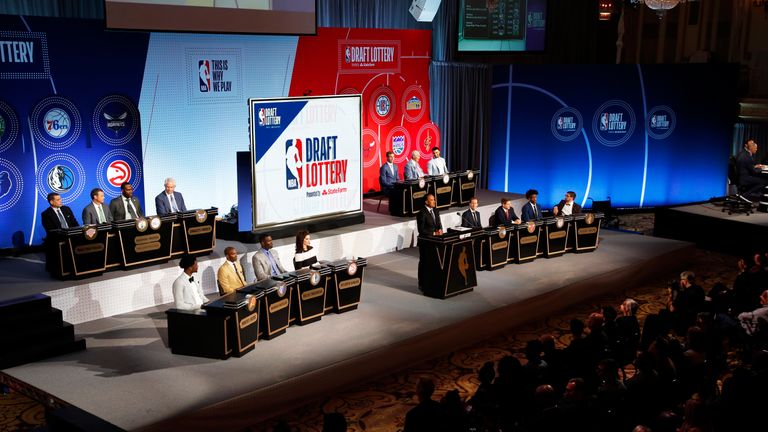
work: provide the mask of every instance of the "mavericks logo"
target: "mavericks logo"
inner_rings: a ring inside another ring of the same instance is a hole
[[[63,193],[69,191],[74,185],[75,176],[73,170],[69,167],[65,165],[55,165],[49,170],[47,177],[47,183],[51,190],[58,193]]]

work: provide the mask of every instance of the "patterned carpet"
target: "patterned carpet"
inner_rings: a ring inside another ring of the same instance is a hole
[[[0,394],[0,431],[20,431],[31,430],[45,423],[45,410],[43,405],[15,391],[11,390],[7,393]]]

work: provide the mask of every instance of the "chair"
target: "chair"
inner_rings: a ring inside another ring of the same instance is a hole
[[[747,215],[751,214],[753,209],[751,201],[742,195],[744,191],[744,187],[740,185],[737,161],[735,156],[730,156],[728,164],[728,195],[722,200],[723,207],[722,212],[726,212],[730,215],[734,213],[743,213]]]

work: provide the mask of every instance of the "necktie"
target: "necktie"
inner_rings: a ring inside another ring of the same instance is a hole
[[[533,213],[535,218],[537,217],[537,213],[535,204],[532,204]]]
[[[506,219],[509,220],[509,211],[510,210],[506,209],[505,210]]]
[[[56,212],[62,229],[63,228],[68,228],[68,225],[60,209],[56,209]]]
[[[238,270],[236,265],[233,261],[232,264],[234,270],[236,274],[240,280],[242,283],[243,281],[239,271]]]
[[[137,216],[133,208],[132,204],[128,198],[125,198],[126,207],[130,216],[129,219],[135,219]]]
[[[173,194],[172,193],[169,197],[172,212],[178,212],[178,208],[176,204],[175,199]]]
[[[433,222],[435,225],[436,227],[436,219],[433,211],[430,207],[429,211],[431,218],[432,216]]]
[[[477,212],[474,212],[473,210],[473,219],[474,217],[475,224],[479,226],[479,221],[478,217]]]
[[[279,273],[276,263],[273,256],[272,256],[270,251],[267,249],[265,249],[264,252],[267,257],[271,267],[272,275],[278,275]]]
[[[389,166],[390,171],[393,176],[394,176],[394,171],[393,164],[388,164]]]
[[[105,214],[104,216],[103,210],[101,205],[98,205],[97,207],[98,219],[99,217],[98,222],[101,223],[105,223],[106,221]]]

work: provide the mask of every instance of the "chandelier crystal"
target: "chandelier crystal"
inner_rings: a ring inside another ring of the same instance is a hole
[[[685,0],[640,0],[640,2],[645,4],[649,8],[655,11],[659,18],[662,19],[665,15],[667,11],[672,9],[676,7],[679,3],[685,2]]]

